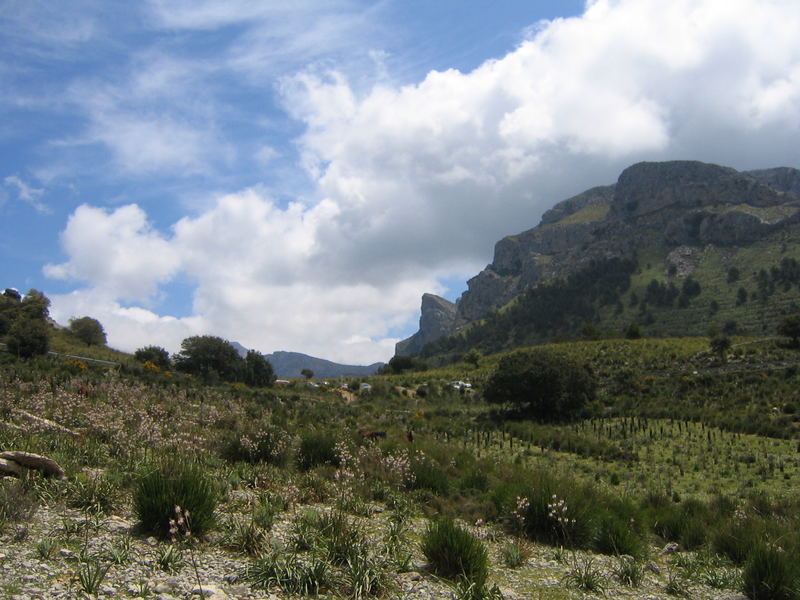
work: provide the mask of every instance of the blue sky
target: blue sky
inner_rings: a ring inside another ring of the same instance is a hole
[[[41,289],[53,300],[52,315],[64,324],[73,316],[93,315],[105,325],[111,345],[129,351],[152,342],[174,351],[188,335],[215,334],[266,352],[292,349],[343,362],[366,363],[390,358],[395,341],[415,331],[421,293],[431,291],[455,300],[472,276],[491,260],[493,244],[502,236],[530,228],[553,203],[593,185],[613,182],[624,167],[641,160],[699,159],[743,169],[800,165],[800,44],[800,14],[794,0],[618,0],[542,2],[297,0],[288,8],[268,2],[184,0],[113,3],[92,0],[63,3],[10,0],[0,18],[0,286]]]

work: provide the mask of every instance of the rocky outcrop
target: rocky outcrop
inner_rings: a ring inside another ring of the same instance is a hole
[[[456,305],[443,298],[433,294],[425,293],[422,298],[421,307],[420,328],[418,332],[409,338],[400,342],[396,346],[396,355],[410,355],[418,353],[426,344],[451,332],[453,328],[456,312]]]
[[[425,298],[419,332],[396,346],[405,354],[415,354],[426,344],[488,315],[530,288],[554,278],[566,276],[593,260],[634,254],[644,248],[662,248],[665,255],[674,247],[737,246],[750,244],[791,223],[800,222],[800,170],[786,168],[741,172],[731,168],[693,161],[640,162],[624,170],[615,185],[596,187],[559,203],[544,213],[538,227],[502,239],[496,244],[492,263],[468,282],[468,288],[454,306],[449,302],[443,317],[426,317]]]
[[[779,167],[775,168],[749,171],[745,172],[748,175],[776,190],[794,195],[800,198],[800,170],[787,167]]]
[[[778,204],[783,201],[778,192],[754,178],[727,167],[691,161],[673,161],[657,163],[639,163],[624,170],[616,185],[611,210],[612,217],[628,219],[645,215],[669,207],[673,209],[692,209],[723,204],[745,204],[762,207]]]

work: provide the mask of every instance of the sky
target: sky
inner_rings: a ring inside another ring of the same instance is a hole
[[[51,314],[60,324],[88,314],[103,323],[111,346],[127,351],[153,344],[178,352],[183,338],[214,334],[266,353],[286,349],[355,365],[390,359],[396,342],[417,330],[421,295],[428,291],[455,300],[491,258],[496,240],[533,227],[552,204],[593,186],[613,183],[624,168],[642,160],[694,159],[745,169],[800,165],[800,8],[795,0],[382,0],[296,0],[291,3],[242,0],[145,0],[138,2],[5,0],[0,21],[0,287],[41,290],[52,300]]]

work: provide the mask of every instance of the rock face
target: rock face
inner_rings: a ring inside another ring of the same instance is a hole
[[[646,248],[662,248],[748,245],[787,225],[800,222],[800,170],[785,167],[746,172],[716,165],[692,161],[672,161],[656,163],[638,163],[624,170],[615,185],[596,187],[557,204],[543,215],[540,224],[532,229],[502,239],[496,244],[492,263],[468,282],[468,288],[455,305],[441,299],[436,302],[425,298],[438,298],[428,294],[424,295],[420,330],[413,336],[397,344],[397,354],[415,354],[428,342],[449,334],[503,306],[528,289],[548,280],[568,275],[594,259],[626,256]]]
[[[420,329],[415,335],[397,344],[396,355],[409,355],[418,353],[426,344],[447,334],[452,330],[456,314],[456,304],[433,294],[425,293],[422,298],[421,308]]]

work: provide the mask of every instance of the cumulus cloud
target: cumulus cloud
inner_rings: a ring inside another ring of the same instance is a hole
[[[478,261],[498,237],[534,225],[541,212],[560,199],[594,184],[611,183],[622,168],[641,159],[696,158],[745,168],[798,162],[796,134],[800,110],[800,50],[794,33],[800,25],[800,15],[792,1],[737,0],[730,2],[680,0],[666,4],[655,0],[598,0],[589,3],[584,16],[541,23],[517,49],[466,74],[456,71],[432,72],[418,84],[396,87],[378,85],[360,96],[341,73],[304,72],[283,82],[287,108],[308,127],[300,142],[306,168],[326,195],[342,207],[330,232],[349,231],[347,236],[330,235],[324,242],[351,258],[360,273],[403,272],[423,263],[445,266],[455,259]]]
[[[149,225],[144,210],[133,204],[109,211],[84,205],[76,209],[62,236],[62,245],[71,259],[65,263],[45,266],[47,276],[88,282],[86,289],[52,297],[54,318],[66,322],[70,317],[91,314],[106,326],[111,344],[129,351],[141,346],[147,337],[175,352],[185,336],[201,334],[216,334],[266,352],[283,349],[307,352],[344,362],[372,362],[390,357],[396,340],[389,332],[405,324],[418,303],[420,290],[438,287],[432,270],[381,287],[365,282],[339,281],[326,272],[326,265],[318,259],[327,251],[318,245],[320,230],[326,228],[339,209],[330,200],[308,207],[295,202],[282,208],[260,190],[252,189],[219,197],[212,208],[195,217],[185,217],[174,224],[168,236],[159,234]],[[182,273],[195,285],[192,318],[164,317],[140,306],[122,306],[118,300],[151,301],[159,285]]]
[[[62,247],[69,257],[67,262],[55,265],[49,264],[43,268],[47,276],[59,279],[83,281],[113,297],[144,302],[149,301],[155,293],[159,284],[169,280],[180,266],[180,258],[167,241],[149,225],[145,214],[137,205],[122,206],[112,212],[82,204],[70,217],[61,238]]]
[[[391,356],[392,334],[416,311],[422,291],[440,291],[440,282],[457,273],[474,272],[490,259],[492,246],[500,237],[534,226],[542,212],[556,201],[595,185],[612,182],[623,168],[639,160],[698,159],[744,168],[800,164],[796,134],[800,120],[800,16],[795,0],[593,0],[580,17],[538,23],[516,49],[469,72],[433,71],[416,84],[395,85],[384,75],[367,89],[344,70],[310,68],[283,79],[280,91],[286,110],[305,129],[297,141],[302,166],[317,188],[310,198],[282,205],[257,188],[219,197],[208,211],[176,221],[168,236],[149,230],[142,209],[128,206],[111,213],[83,206],[72,217],[63,238],[69,261],[48,268],[51,275],[79,279],[107,292],[108,315],[132,328],[151,318],[160,331],[217,333],[263,350],[296,349],[339,360],[368,362]],[[247,59],[259,56],[254,40],[260,27],[277,17],[273,9],[244,7],[241,13],[219,12],[217,3],[152,3],[163,27],[207,29],[246,24],[246,34],[224,58],[225,65],[246,68]],[[116,299],[143,289],[147,297],[179,271],[196,284],[193,320],[161,321],[159,316],[119,307]],[[152,130],[177,127],[173,136],[187,151],[204,144],[168,121],[152,123]],[[95,256],[119,223],[125,233],[114,241],[120,253]],[[180,164],[179,153],[162,152],[164,160]],[[262,145],[261,161],[272,158],[268,145]]]

